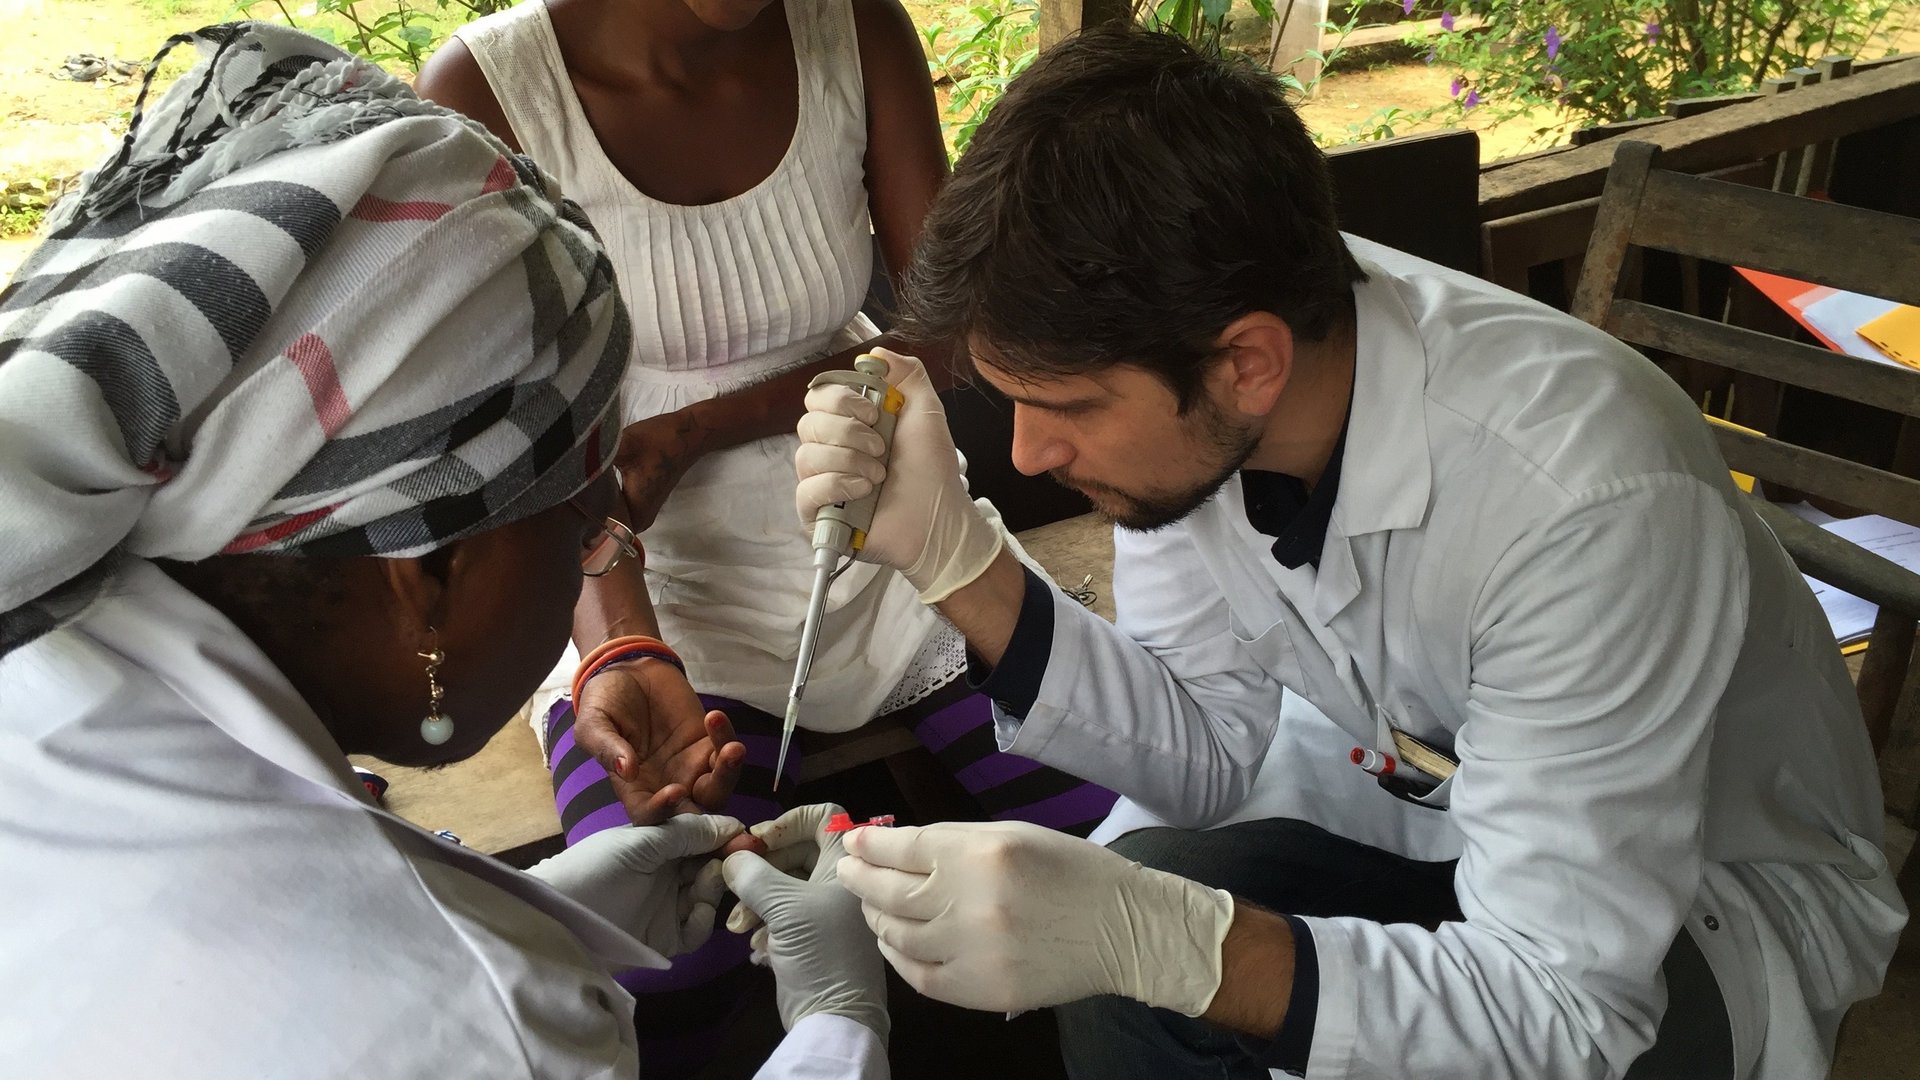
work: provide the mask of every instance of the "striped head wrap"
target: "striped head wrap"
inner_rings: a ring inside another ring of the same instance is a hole
[[[600,473],[617,437],[616,391],[628,348],[628,327],[608,260],[584,218],[541,172],[467,119],[421,100],[380,68],[285,27],[239,22],[174,37],[199,48],[202,60],[146,114],[144,88],[124,145],[53,213],[49,235],[0,296],[0,655],[50,630],[90,601],[122,556],[197,560],[224,553],[414,556],[557,505]]]

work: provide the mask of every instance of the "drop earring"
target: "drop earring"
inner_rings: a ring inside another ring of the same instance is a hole
[[[429,687],[429,714],[420,723],[420,737],[430,745],[437,746],[445,744],[451,738],[454,728],[454,721],[442,712],[441,704],[444,696],[444,687],[438,682],[437,673],[445,658],[438,645],[436,630],[429,630],[434,635],[432,651],[416,654],[424,660]]]

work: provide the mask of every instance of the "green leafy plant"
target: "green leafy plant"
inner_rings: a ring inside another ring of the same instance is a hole
[[[950,87],[943,123],[955,153],[963,151],[977,128],[1010,82],[1033,61],[1038,51],[1038,5],[1032,0],[982,0],[974,3],[953,5],[920,29],[935,82]],[[1175,33],[1202,49],[1218,50],[1228,26],[1232,0],[1133,0],[1132,15],[1136,21],[1159,30]],[[1276,0],[1250,0],[1254,13],[1271,24],[1276,19]],[[1285,12],[1291,14],[1295,0],[1286,0]]]
[[[963,152],[976,129],[1013,79],[1030,64],[1038,53],[1038,5],[1020,0],[986,0],[948,9],[942,18],[920,28],[929,58],[929,68],[936,82],[948,85],[949,94],[942,123],[955,153]]]
[[[1896,12],[1911,13],[1912,5],[1894,0],[1526,0],[1438,0],[1444,29],[1432,44],[1431,59],[1459,71],[1453,87],[1457,110],[1487,109],[1495,120],[1545,108],[1586,124],[1659,115],[1671,99],[1751,90],[1763,80],[1829,55],[1869,55],[1877,46],[1881,53],[1898,27],[1890,23]],[[1476,30],[1452,27],[1464,13],[1485,20]],[[1432,6],[1437,0],[1407,0],[1408,12]]]
[[[1233,0],[1135,0],[1132,10],[1135,20],[1154,29],[1174,33],[1200,48],[1218,48],[1227,27]],[[1248,0],[1256,15],[1273,25],[1276,18],[1274,0]],[[1290,1],[1285,7],[1289,15],[1294,5]]]
[[[472,20],[510,6],[511,0],[376,0],[313,0],[296,11],[288,6],[287,0],[238,0],[235,13],[248,18],[267,18],[298,28],[388,67],[409,74],[417,73],[422,63],[454,30]]]

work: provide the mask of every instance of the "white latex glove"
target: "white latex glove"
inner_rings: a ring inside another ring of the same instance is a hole
[[[720,861],[708,856],[745,829],[737,819],[716,815],[682,815],[655,826],[627,826],[601,830],[526,871],[625,930],[662,955],[671,957],[701,946],[711,934],[719,901],[724,892]]]
[[[882,483],[875,516],[859,559],[894,567],[904,573],[926,603],[937,603],[980,576],[998,555],[1003,543],[1000,531],[987,522],[969,498],[943,408],[920,360],[877,348],[871,353],[889,364],[889,381],[904,397],[887,463],[882,463],[886,448],[874,427],[879,407],[845,386],[829,385],[810,390],[805,398],[807,413],[798,424],[796,508],[803,523],[810,528],[820,507],[862,497]]]
[[[818,867],[823,848],[832,848],[834,861],[843,853],[839,836],[825,831],[833,815],[845,812],[838,804],[822,803],[795,807],[775,819],[757,823],[747,831],[766,845],[765,860],[776,869],[802,880],[808,880]],[[735,905],[726,922],[727,930],[737,934],[752,933],[750,944],[756,962],[764,963],[768,945],[768,933],[761,918],[748,904]]]
[[[864,915],[889,963],[915,988],[936,999],[979,1010],[1018,1011],[1056,1005],[1100,994],[1115,994],[1196,1017],[1206,1012],[1222,980],[1221,945],[1234,916],[1231,895],[1133,862],[1096,844],[1027,823],[1007,823],[942,823],[921,828],[863,829],[848,835],[840,875],[843,885],[862,899]]]
[[[886,1005],[884,966],[877,945],[862,915],[859,900],[840,886],[835,872],[843,853],[840,835],[823,832],[827,818],[841,808],[827,804],[797,808],[769,824],[769,856],[737,851],[724,862],[725,883],[742,901],[728,925],[744,931],[741,910],[766,923],[755,935],[754,946],[764,951],[776,977],[776,999],[783,1023],[789,1031],[804,1017],[821,1013],[848,1017],[868,1027],[884,1042],[891,1031]],[[807,877],[795,877],[779,865],[808,866]]]

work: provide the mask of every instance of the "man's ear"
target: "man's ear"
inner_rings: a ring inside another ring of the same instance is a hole
[[[1255,311],[1228,324],[1216,340],[1216,348],[1225,356],[1218,376],[1224,384],[1215,388],[1224,394],[1223,402],[1244,415],[1260,418],[1270,413],[1290,381],[1294,370],[1295,344],[1290,326],[1278,316],[1268,312]]]
[[[415,635],[424,642],[429,630],[441,626],[446,620],[452,562],[461,543],[455,543],[417,558],[391,558],[379,560],[382,573],[394,598],[394,608],[401,621],[396,629],[403,634]]]

